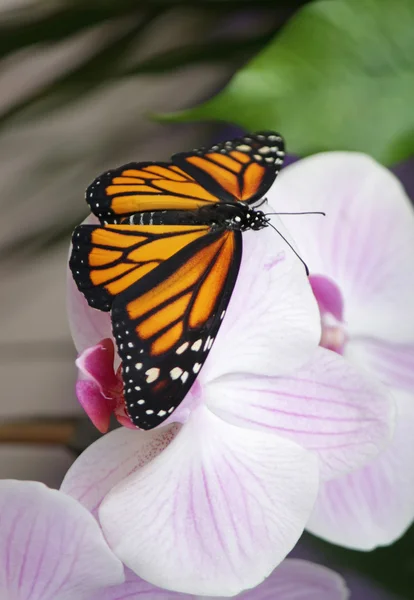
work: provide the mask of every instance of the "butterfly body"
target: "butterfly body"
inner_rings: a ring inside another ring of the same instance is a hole
[[[148,211],[132,215],[126,222],[132,225],[208,225],[212,231],[223,229],[246,231],[249,229],[258,230],[268,225],[268,219],[264,213],[239,202],[220,202],[222,203],[201,207],[193,211]]]
[[[76,284],[93,308],[111,313],[114,336],[122,364],[125,406],[132,422],[139,428],[152,429],[169,417],[187,394],[199,373],[218,333],[237,279],[242,256],[242,233],[248,230],[260,230],[268,225],[268,217],[252,206],[266,193],[276,176],[283,157],[283,140],[274,132],[263,132],[207,148],[172,156],[172,163],[132,163],[100,175],[87,190],[86,199],[92,211],[100,220],[101,225],[81,225],[75,229],[70,265]]]

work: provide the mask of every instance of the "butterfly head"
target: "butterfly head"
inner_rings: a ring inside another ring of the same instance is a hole
[[[259,230],[267,226],[270,219],[261,211],[260,211],[254,209],[250,209],[246,212],[243,230],[250,229],[255,230]]]
[[[269,221],[268,217],[261,211],[257,210],[242,202],[222,202],[215,208],[218,210],[219,216],[218,222],[225,225],[227,229],[245,231],[250,229],[259,230],[267,226]]]

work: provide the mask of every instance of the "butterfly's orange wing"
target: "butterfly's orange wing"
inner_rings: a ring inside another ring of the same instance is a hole
[[[102,174],[87,188],[86,199],[93,213],[104,223],[120,223],[135,213],[164,210],[193,211],[203,206],[224,201],[229,202],[241,201],[251,203],[264,196],[272,184],[283,162],[284,152],[283,139],[276,132],[261,132],[205,148],[197,149],[190,152],[175,154],[172,158],[172,163],[131,163],[119,168]]]
[[[177,166],[169,163],[131,163],[117,169],[106,172],[97,178],[88,188],[86,194],[86,199],[93,213],[99,218],[102,223],[119,223],[131,215],[146,211],[169,210],[195,210],[204,205],[220,201],[190,175]]]
[[[241,258],[241,231],[222,230],[213,232],[206,226],[166,226],[112,225],[104,226],[82,225],[75,229],[70,264],[76,283],[91,305],[102,310],[111,310],[114,335],[122,362],[126,408],[133,422],[140,428],[149,429],[164,421],[180,403],[192,385],[206,358],[219,328],[236,280]]]
[[[203,148],[189,152],[176,154],[172,158],[173,163],[184,171],[192,176],[210,192],[222,200],[252,203],[261,198],[269,189],[278,173],[283,162],[284,154],[284,144],[283,139],[279,134],[272,132],[260,132],[214,145],[210,148]]]
[[[92,307],[105,311],[111,311],[113,299],[136,283],[155,268],[161,265],[173,255],[192,242],[206,235],[209,230],[208,226],[146,226],[113,224],[108,226],[82,225],[76,228],[73,234],[73,246],[70,264],[76,283]]]

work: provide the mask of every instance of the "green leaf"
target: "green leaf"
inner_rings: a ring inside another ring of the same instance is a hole
[[[298,12],[263,51],[235,75],[226,88],[218,95],[203,105],[177,114],[163,116],[161,120],[176,121],[203,120],[210,119],[231,122],[249,130],[264,129],[278,129],[286,138],[289,152],[304,155],[326,150],[353,150],[366,152],[385,164],[390,164],[414,154],[414,111],[413,106],[414,84],[414,0],[320,0],[307,5]]]

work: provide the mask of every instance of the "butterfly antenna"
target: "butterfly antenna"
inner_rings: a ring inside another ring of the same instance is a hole
[[[305,267],[306,275],[309,276],[309,270],[307,265],[305,262],[290,243],[289,242],[283,235],[269,220],[268,223],[279,235],[291,249],[294,253],[299,259]]]

